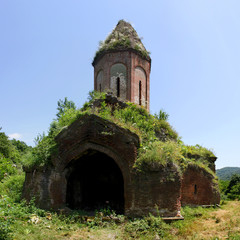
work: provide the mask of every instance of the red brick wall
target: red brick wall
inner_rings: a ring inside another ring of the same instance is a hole
[[[126,215],[135,216],[147,215],[151,213],[155,214],[159,211],[162,216],[169,216],[173,217],[177,215],[180,208],[181,179],[179,173],[174,165],[170,165],[156,169],[150,169],[142,173],[136,173],[132,167],[137,157],[137,150],[139,146],[139,140],[138,136],[125,129],[119,127],[112,123],[94,115],[81,117],[67,128],[62,131],[56,138],[58,145],[58,152],[52,156],[52,164],[46,168],[33,169],[28,171],[27,170],[23,197],[29,200],[34,196],[36,197],[36,204],[44,208],[51,209],[58,209],[66,206],[67,180],[67,176],[71,169],[72,164],[74,160],[78,160],[89,150],[97,151],[105,154],[115,161],[122,173],[124,182],[124,209]],[[87,170],[91,173],[91,169]]]
[[[100,70],[103,70],[103,84],[102,89],[110,89],[110,77],[111,77],[110,73],[112,65],[117,63],[121,63],[125,65],[127,69],[127,89],[126,100],[136,103],[136,99],[139,99],[139,80],[143,81],[142,82],[142,99],[145,99],[146,103],[146,107],[149,111],[150,89],[150,77],[151,61],[148,61],[139,56],[138,54],[131,50],[127,50],[123,51],[118,51],[108,52],[99,58],[97,62],[94,63],[94,90],[99,90],[99,87],[97,85],[97,76]],[[138,66],[143,69],[146,75],[146,82],[141,76],[137,75],[135,70]]]
[[[220,200],[220,197],[218,189],[218,184],[213,181],[213,176],[205,170],[195,166],[190,165],[186,171],[184,172],[182,182],[181,199],[182,205],[206,205],[219,204]]]
[[[146,215],[150,213],[156,215],[160,214],[160,216],[169,217],[173,217],[177,216],[180,211],[181,207],[180,199],[181,193],[181,179],[177,169],[174,165],[168,164],[170,165],[164,166],[156,170],[147,170],[146,172],[134,175],[134,183],[132,187],[134,191],[133,194],[133,198],[130,206],[128,206],[126,214],[139,216]]]

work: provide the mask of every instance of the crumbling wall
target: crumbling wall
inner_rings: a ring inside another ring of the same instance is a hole
[[[181,177],[177,169],[173,164],[170,163],[166,166],[162,166],[157,169],[148,169],[144,172],[137,173],[134,177],[134,183],[133,185],[134,189],[133,200],[128,208],[127,214],[130,215],[139,216],[148,215],[149,213],[166,217],[174,217],[179,215],[181,206],[180,200],[181,194]]]
[[[35,196],[37,205],[46,209],[57,209],[66,207],[68,175],[71,174],[73,166],[78,166],[73,161],[80,161],[88,154],[95,152],[103,153],[113,160],[119,168],[123,176],[124,202],[124,214],[132,216],[141,216],[151,213],[155,214],[159,213],[163,216],[176,216],[180,210],[180,187],[181,183],[179,174],[175,166],[171,164],[157,169],[149,169],[143,172],[137,172],[133,167],[136,160],[139,146],[139,139],[137,135],[95,115],[87,115],[80,118],[67,128],[62,131],[56,138],[58,145],[58,152],[52,158],[52,164],[43,168],[26,169],[26,177],[23,195],[25,199],[29,200]],[[87,169],[88,172],[91,173],[91,169]]]
[[[219,204],[220,200],[220,196],[217,182],[213,175],[208,172],[203,168],[201,168],[195,165],[189,165],[185,171],[183,175],[182,184],[181,197],[181,201],[182,205],[188,205],[192,206],[199,205],[210,205]]]

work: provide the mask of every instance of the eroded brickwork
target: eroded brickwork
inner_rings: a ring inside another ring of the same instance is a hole
[[[209,173],[205,170],[196,166],[189,165],[185,172],[184,171],[182,182],[181,199],[182,205],[210,205],[219,204],[220,200],[220,196],[217,182],[213,178],[212,174]]]
[[[57,209],[67,207],[67,192],[68,180],[72,173],[76,165],[77,161],[81,161],[88,156],[98,152],[105,155],[117,164],[123,177],[123,184],[124,214],[132,216],[142,216],[151,213],[155,214],[159,211],[162,216],[171,217],[177,216],[180,210],[180,199],[181,179],[175,165],[170,165],[157,169],[149,169],[143,173],[139,173],[134,170],[133,165],[136,160],[139,146],[139,140],[138,136],[125,129],[123,129],[112,123],[94,115],[85,116],[77,120],[71,125],[60,133],[56,139],[59,145],[58,153],[52,157],[52,164],[45,168],[37,168],[26,171],[26,178],[24,188],[23,197],[28,200],[36,196],[36,202],[40,207],[50,209]],[[89,172],[89,178],[91,176],[92,169],[85,169],[84,171]],[[92,164],[91,168],[97,171]],[[100,157],[100,154],[95,155]]]

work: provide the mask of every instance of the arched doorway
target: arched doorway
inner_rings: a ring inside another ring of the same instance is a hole
[[[81,209],[91,211],[98,209],[106,208],[110,207],[113,211],[114,210],[118,213],[123,213],[124,209],[124,185],[122,173],[120,169],[113,159],[107,155],[103,153],[93,150],[87,150],[79,159],[75,160],[68,166],[67,176],[67,187],[66,202],[68,207],[72,209]]]

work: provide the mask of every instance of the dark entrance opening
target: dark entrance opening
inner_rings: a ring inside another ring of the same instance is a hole
[[[103,153],[91,150],[91,151],[86,152],[83,156],[76,160],[69,166],[69,170],[67,176],[67,189],[66,202],[69,208],[74,209],[80,209],[88,211],[98,210],[104,208],[109,208],[116,211],[118,213],[124,213],[124,186],[123,177],[121,171],[118,166],[112,158]]]

